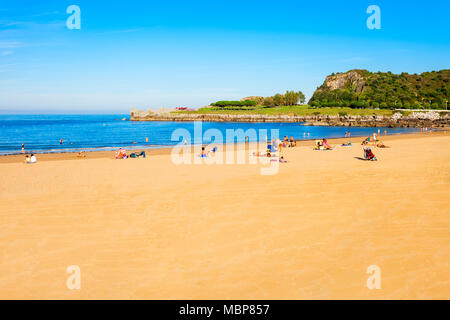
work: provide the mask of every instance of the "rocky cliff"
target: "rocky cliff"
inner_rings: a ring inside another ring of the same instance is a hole
[[[357,69],[342,73],[334,74],[327,76],[323,84],[317,88],[309,102],[310,105],[318,107],[336,107],[377,108],[434,109],[446,109],[450,98],[450,70],[446,70],[427,72],[420,74],[410,74],[404,73],[398,74],[394,74],[390,72],[379,72],[375,73],[364,70],[358,70]]]

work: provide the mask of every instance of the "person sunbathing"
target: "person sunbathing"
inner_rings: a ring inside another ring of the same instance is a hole
[[[144,159],[146,156],[146,155],[145,151],[141,151],[140,153],[131,153],[129,157],[132,158],[137,158],[142,156]]]
[[[323,147],[327,150],[330,150],[331,148],[332,147],[328,144],[327,139],[324,138],[322,142]]]
[[[81,158],[85,158],[86,156],[84,152],[83,151],[79,151],[81,152],[78,152],[77,157]]]
[[[362,145],[366,144],[364,143],[369,143],[370,141],[370,137],[368,137],[362,141],[361,144]]]
[[[350,142],[341,144],[341,146],[352,146],[352,143],[349,141]]]
[[[280,163],[287,163],[288,161],[283,158],[285,157],[281,156],[279,160]]]
[[[380,139],[379,142],[377,145],[378,148],[389,148],[389,146],[384,145],[384,144]]]
[[[315,141],[315,145],[314,149],[316,150],[320,150],[322,146],[322,141],[318,140]]]
[[[33,154],[30,155],[32,156],[28,156],[28,154],[25,158],[25,163],[28,164],[33,164],[37,163],[37,159],[35,155]]]
[[[122,148],[120,148],[116,154],[115,157],[115,159],[126,159],[127,157],[126,150]]]

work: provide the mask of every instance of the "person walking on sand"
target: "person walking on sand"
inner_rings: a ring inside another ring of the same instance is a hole
[[[373,144],[375,147],[377,139],[377,135],[375,131],[373,134]]]

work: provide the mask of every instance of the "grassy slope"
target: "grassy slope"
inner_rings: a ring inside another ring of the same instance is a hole
[[[177,113],[198,114],[221,114],[240,115],[244,114],[273,115],[296,115],[305,116],[318,114],[323,115],[337,115],[341,112],[344,112],[348,115],[374,115],[372,114],[391,116],[394,112],[391,110],[359,109],[332,107],[334,108],[312,108],[306,105],[300,106],[285,106],[269,108],[260,106],[255,107],[253,110],[217,110],[217,108],[201,108],[196,111],[177,111]]]

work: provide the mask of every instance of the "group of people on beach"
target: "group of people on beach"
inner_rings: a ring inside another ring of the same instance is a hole
[[[372,135],[363,140],[361,144],[363,147],[363,152],[364,160],[376,161],[377,159],[373,153],[370,147],[370,142],[372,142],[372,145],[381,148],[388,148],[388,146],[384,145],[382,141],[378,139],[380,133],[374,132]],[[316,140],[314,146],[313,150],[333,150],[333,146],[330,146],[326,138],[320,140]],[[352,142],[348,141],[347,143],[342,143],[341,146],[344,147],[348,147],[352,146]],[[346,130],[344,137],[346,138],[350,137],[350,132]],[[386,130],[385,133],[386,135]]]
[[[202,146],[202,148],[201,152],[200,157],[204,158],[208,157],[208,155],[212,153],[213,154],[215,154],[217,151],[218,150],[216,146],[214,146],[211,150],[207,151],[206,152],[206,147]]]
[[[296,146],[296,141],[292,138],[294,137],[289,138],[288,136],[284,136],[282,141],[278,138],[276,139],[272,139],[272,141],[268,143],[267,144],[266,152],[265,153],[261,152],[253,152],[253,156],[259,157],[263,157],[272,158],[271,161],[277,161],[281,163],[286,163],[288,162],[282,154],[282,149],[285,148],[291,148],[295,146]]]
[[[333,149],[329,144],[327,140],[328,139],[323,138],[322,140],[316,140],[315,143],[314,150],[331,150]]]
[[[33,154],[29,155],[26,155],[25,157],[25,161],[23,161],[27,164],[33,164],[37,163],[37,159],[35,155]]]
[[[379,148],[390,148],[382,142],[379,138],[380,134],[380,129],[378,129],[378,133],[376,132],[375,132],[370,136],[363,140],[361,144],[363,146],[364,158],[366,160],[377,161],[376,157],[373,153],[369,145],[372,141],[372,146]],[[387,131],[385,129],[384,131],[384,135],[387,135]]]
[[[122,148],[121,148],[116,152],[115,157],[115,159],[122,159],[133,158],[137,158],[141,157],[146,158],[146,154],[145,151],[137,152],[133,152],[128,155],[126,149]]]
[[[271,140],[273,141],[267,145],[267,150],[265,154],[258,152],[254,153],[255,156],[273,157],[272,153],[277,152],[281,153],[282,148],[291,148],[297,146],[297,143],[292,136],[284,136],[282,141],[279,138]],[[376,158],[369,146],[370,144],[379,148],[388,148],[379,138],[382,130],[378,129],[378,132],[375,132],[362,141],[361,145],[363,146],[364,154],[364,159],[369,160],[376,160]],[[135,152],[128,154],[124,148],[120,148],[115,155],[115,159],[124,159],[131,158],[146,157],[145,151]],[[333,147],[330,146],[326,138],[315,141],[314,150],[333,150]],[[217,147],[214,147],[210,150],[208,152],[204,146],[199,157],[208,157],[209,154],[217,152]],[[26,155],[25,159],[25,163],[30,164],[37,162],[36,156],[32,154],[30,155]],[[76,157],[85,158],[86,156],[84,152],[80,151]],[[348,138],[352,137],[350,131],[345,131],[344,137]],[[352,146],[352,143],[350,142],[341,144],[342,147]],[[281,154],[279,157],[280,162],[287,162]],[[420,128],[420,132],[429,132],[427,128]],[[25,153],[25,144],[22,142],[22,153]],[[303,135],[305,137],[311,134],[304,132]],[[384,129],[384,135],[387,135],[387,131]],[[63,144],[63,139],[61,139],[59,144]],[[250,140],[246,137],[246,143]]]
[[[374,146],[375,146],[379,148],[388,148],[388,146],[384,145],[384,144],[379,138],[379,133],[378,135],[375,131],[371,136],[369,136],[364,140],[363,140],[362,144],[367,143],[368,146],[371,142],[373,147]]]

